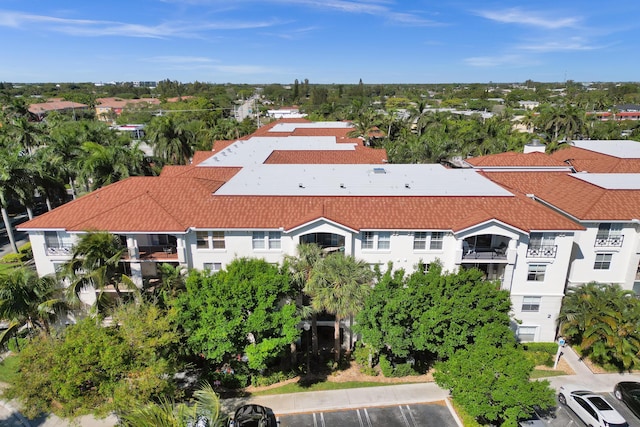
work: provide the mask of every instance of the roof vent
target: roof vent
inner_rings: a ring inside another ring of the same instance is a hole
[[[410,188],[410,184],[409,183],[405,183],[405,188],[408,189]]]
[[[299,183],[298,186],[300,188],[305,188],[304,184],[303,183]]]
[[[346,188],[345,184],[344,183],[340,183],[340,188],[344,188],[342,189]]]
[[[384,168],[378,167],[373,169],[374,174],[386,174],[386,170]]]

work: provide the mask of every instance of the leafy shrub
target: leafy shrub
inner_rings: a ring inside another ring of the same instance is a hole
[[[1,261],[4,263],[11,264],[20,264],[22,263],[24,259],[24,255],[20,253],[10,253],[3,256]]]
[[[379,359],[379,363],[380,369],[384,377],[393,377],[394,371],[393,367],[391,363],[385,355],[380,355]]]
[[[24,255],[24,259],[25,261],[33,258],[33,254],[31,244],[32,243],[28,242],[18,248],[19,253]]]
[[[400,364],[396,365],[393,371],[393,376],[396,377],[402,377],[414,375],[417,373],[414,370],[412,365],[408,363],[402,363],[404,364]]]
[[[358,344],[356,348],[352,354],[354,360],[358,366],[361,372],[366,375],[377,375],[377,371],[373,367],[376,363],[376,356],[374,351],[370,348],[365,345]]]
[[[257,375],[253,376],[251,382],[253,386],[257,387],[266,386],[278,383],[289,379],[295,377],[295,373],[291,372],[285,372],[277,371],[279,372],[274,372],[267,375]]]

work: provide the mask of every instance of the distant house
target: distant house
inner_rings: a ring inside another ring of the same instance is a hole
[[[34,103],[29,106],[29,112],[33,114],[38,120],[42,120],[48,113],[53,111],[62,112],[72,112],[77,110],[84,111],[89,108],[87,105],[75,102],[62,100],[63,99],[50,99],[49,101],[41,103]]]
[[[115,116],[119,116],[126,107],[129,106],[142,104],[153,105],[160,105],[160,101],[155,98],[129,99],[125,99],[110,97],[108,98],[100,98],[96,99],[96,105],[95,109],[97,118],[102,121],[111,121],[111,117],[115,114]]]
[[[524,109],[531,110],[535,109],[535,108],[539,107],[540,103],[536,101],[518,101],[519,106]]]
[[[299,108],[296,106],[285,106],[278,109],[271,109],[267,111],[267,115],[272,118],[277,119],[281,119],[302,118],[308,115],[299,112]]]

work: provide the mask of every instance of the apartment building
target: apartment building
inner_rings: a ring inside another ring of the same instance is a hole
[[[637,202],[623,203],[615,216],[605,217],[600,211],[640,192],[616,187],[603,177],[572,173],[571,167],[543,153],[501,155],[477,161],[494,164],[491,170],[475,167],[452,169],[437,165],[389,165],[385,151],[364,146],[362,140],[348,137],[352,126],[345,122],[310,122],[301,118],[277,121],[238,141],[217,141],[212,152],[198,152],[189,166],[167,166],[159,177],[133,177],[98,190],[21,225],[20,230],[28,231],[39,275],[51,274],[69,258],[74,239],[88,230],[106,230],[119,236],[128,249],[122,260],[126,271],[140,287],[159,279],[158,265],[165,262],[190,268],[220,270],[237,257],[259,257],[273,263],[281,263],[285,255],[296,255],[297,244],[316,243],[327,252],[342,251],[375,266],[413,271],[438,260],[447,271],[476,267],[511,293],[515,331],[522,341],[553,341],[556,336],[556,321],[567,284],[578,284],[593,280],[621,283],[632,289],[638,260]],[[96,293],[87,289],[82,298],[91,303]],[[575,194],[565,201],[564,193]],[[611,225],[605,237],[605,223]]]

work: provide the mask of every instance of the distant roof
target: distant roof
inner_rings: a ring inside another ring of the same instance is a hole
[[[42,103],[34,103],[29,106],[29,111],[34,114],[40,114],[45,113],[51,111],[56,111],[74,109],[74,108],[83,109],[88,108],[88,106],[84,104],[79,103],[70,101],[58,100],[52,100]]]
[[[566,146],[550,154],[553,158],[572,166],[577,172],[606,173],[640,173],[640,158],[621,158],[611,155],[572,146]],[[640,143],[631,140],[635,145]]]
[[[630,173],[580,173],[574,175],[574,177],[602,188],[612,190],[640,190],[640,174]]]
[[[640,142],[629,140],[579,140],[577,141],[572,141],[571,144],[576,147],[619,158],[633,158],[640,159]]]

